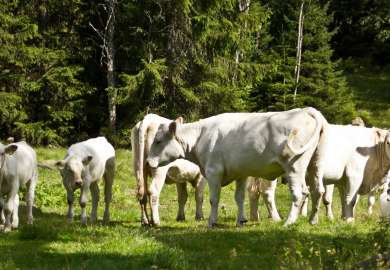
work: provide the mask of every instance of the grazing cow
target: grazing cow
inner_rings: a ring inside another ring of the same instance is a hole
[[[275,194],[277,183],[277,179],[273,180],[268,180],[258,177],[247,177],[247,189],[249,197],[250,219],[252,221],[258,221],[259,219],[258,207],[260,194],[262,196],[268,211],[270,217],[274,221],[280,221],[281,219],[276,207],[275,198]],[[307,196],[301,207],[300,212],[301,215],[307,217],[307,212],[308,198]],[[287,181],[284,183],[285,179],[282,177],[282,183],[287,184]]]
[[[331,221],[334,217],[332,209],[332,202],[334,189],[334,185],[333,184],[331,185],[327,185],[325,188],[325,193],[323,199],[324,204],[326,209],[326,215]],[[389,175],[385,176],[387,177],[385,184],[381,186],[376,189],[372,190],[368,193],[368,215],[371,215],[373,211],[373,206],[375,202],[375,194],[377,190],[383,190],[383,189],[386,184],[390,179]],[[365,126],[364,121],[359,117],[355,117],[350,123],[354,126],[359,126],[363,127]]]
[[[381,195],[380,196],[380,201],[381,217],[386,218],[386,217],[390,217],[390,182],[388,182],[385,187]]]
[[[262,177],[268,179],[274,179],[284,173],[287,177],[292,196],[292,203],[290,213],[285,225],[296,222],[303,198],[308,192],[305,182],[305,174],[312,155],[317,145],[323,125],[326,121],[320,112],[312,108],[306,108],[280,112],[258,113],[227,113],[204,119],[194,123],[182,124],[178,121],[160,125],[150,150],[147,161],[152,168],[163,166],[179,158],[185,158],[197,164],[208,182],[210,193],[211,212],[209,220],[209,227],[216,225],[221,187],[226,185],[236,179],[236,186],[235,199],[238,206],[237,225],[242,225],[245,221],[243,204],[245,195],[246,180],[248,176]]]
[[[4,231],[9,231],[13,228],[17,228],[19,223],[18,213],[19,199],[18,192],[20,187],[25,184],[27,185],[27,190],[26,199],[28,215],[27,218],[27,224],[33,224],[32,206],[33,207],[35,189],[38,179],[37,160],[35,152],[26,142],[22,141],[6,145],[0,144],[0,156],[1,160],[0,177],[0,203],[1,223],[4,224]]]
[[[258,203],[260,195],[262,195],[264,201],[268,211],[270,217],[274,221],[280,221],[281,219],[276,207],[275,198],[275,192],[277,183],[277,179],[270,181],[265,179],[253,177],[247,177],[247,189],[249,197],[250,215],[250,221],[258,221],[259,219],[258,207]]]
[[[366,194],[383,184],[383,180],[390,167],[390,137],[387,131],[375,128],[368,128],[356,126],[328,125],[324,127],[315,153],[309,166],[307,180],[309,185],[312,186],[319,182],[325,181],[325,184],[339,184],[342,206],[342,215],[349,222],[353,221],[354,217],[354,209],[358,196]],[[322,194],[320,194],[313,188],[312,197],[313,201],[312,214],[310,220],[312,224],[318,223],[318,214],[319,204]],[[328,186],[327,189],[332,188],[332,186]]]
[[[110,217],[109,207],[112,197],[112,188],[115,172],[115,151],[112,145],[107,141],[105,137],[98,137],[71,145],[67,151],[65,158],[54,163],[56,167],[60,169],[64,186],[67,192],[68,210],[67,216],[69,220],[73,220],[73,211],[74,191],[79,188],[81,189],[80,193],[81,219],[83,225],[87,223],[86,209],[87,195],[89,188],[92,196],[91,223],[95,223],[97,219],[97,210],[99,199],[99,181],[103,176],[104,182],[105,208],[103,222],[108,225]]]
[[[195,188],[196,204],[196,219],[203,219],[202,207],[203,197],[203,191],[205,182],[200,173],[199,167],[188,161],[180,161],[158,168],[151,169],[146,162],[146,158],[148,154],[159,125],[164,123],[168,124],[173,121],[154,114],[149,114],[144,117],[142,121],[138,122],[132,130],[133,166],[135,175],[137,182],[137,195],[141,208],[141,223],[144,225],[150,224],[159,225],[160,221],[158,209],[159,205],[159,197],[164,184],[167,181],[176,183],[177,187],[179,207],[177,220],[184,220],[184,207],[187,197],[186,186],[186,182],[191,182]],[[148,197],[150,197],[152,215],[151,219],[148,217],[147,210]],[[152,180],[148,188],[147,177],[150,176]]]

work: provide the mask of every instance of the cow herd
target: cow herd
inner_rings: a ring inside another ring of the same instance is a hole
[[[356,203],[360,195],[369,194],[369,208],[373,203],[373,192],[379,187],[386,184],[381,197],[382,215],[390,215],[390,188],[386,177],[390,167],[390,133],[386,130],[355,125],[330,125],[323,115],[313,107],[279,112],[255,113],[225,113],[190,123],[184,123],[181,117],[173,121],[154,114],[147,114],[132,130],[133,169],[137,182],[137,196],[141,209],[141,224],[146,225],[160,225],[159,199],[164,183],[176,183],[179,206],[177,216],[177,221],[185,219],[184,207],[187,200],[187,181],[195,188],[196,211],[195,220],[203,219],[202,203],[204,187],[208,184],[211,209],[208,223],[210,228],[217,224],[220,195],[223,187],[235,181],[236,188],[234,197],[238,208],[236,223],[240,227],[247,221],[244,211],[245,191],[250,195],[250,220],[258,220],[258,198],[262,195],[271,218],[276,221],[282,220],[275,205],[275,193],[278,177],[283,176],[290,190],[292,202],[285,226],[296,222],[299,214],[306,215],[309,193],[312,201],[310,224],[318,224],[318,211],[322,201],[326,206],[327,217],[334,218],[331,207],[334,185],[338,186],[342,207],[342,217],[348,222],[353,222]],[[103,222],[108,224],[110,216],[109,208],[112,197],[112,186],[115,174],[115,149],[103,136],[76,143],[70,146],[63,160],[41,162],[40,166],[59,169],[67,195],[68,209],[67,218],[73,219],[74,190],[80,188],[81,223],[87,224],[86,206],[87,192],[91,192],[92,205],[90,223],[96,222],[99,197],[99,181],[103,178],[105,208]],[[29,224],[33,223],[32,208],[38,176],[36,152],[23,141],[6,145],[0,144],[0,227],[4,232],[18,227],[19,186],[27,184],[27,219]]]

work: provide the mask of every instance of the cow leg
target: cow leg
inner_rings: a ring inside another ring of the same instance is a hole
[[[375,192],[371,192],[373,191],[369,192],[368,197],[368,215],[372,215],[373,210],[373,206],[375,202]]]
[[[15,201],[17,194],[18,196],[19,184],[19,179],[17,178],[16,177],[10,191],[7,195],[7,197],[4,204],[4,213],[5,219],[4,228],[4,232],[8,232],[11,231],[12,226],[11,222],[12,214],[15,208]]]
[[[198,180],[195,187],[195,193],[196,209],[195,220],[202,220],[204,219],[203,210],[203,199],[204,189],[206,184],[206,180],[203,176],[199,175]]]
[[[178,198],[178,211],[176,219],[178,221],[184,221],[185,219],[185,214],[184,210],[188,195],[187,192],[187,184],[185,183],[176,183]]]
[[[308,177],[310,186],[312,203],[312,209],[310,219],[310,224],[314,225],[318,223],[318,219],[319,211],[320,208],[323,195],[325,193],[325,189],[322,190],[321,184],[319,184],[323,182],[323,173],[321,167],[317,167],[314,173],[310,170],[308,174],[310,176]]]
[[[19,211],[19,196],[20,195],[16,194],[14,200],[14,208],[12,212],[12,222],[11,227],[14,229],[18,228],[19,222],[18,209]]]
[[[35,192],[35,190],[37,182],[37,174],[35,174],[32,179],[28,182],[26,198],[27,208],[28,213],[27,214],[27,224],[33,224],[33,215],[32,211],[33,207]]]
[[[236,222],[237,226],[243,226],[247,221],[246,217],[245,219],[244,206],[245,194],[246,182],[246,178],[244,179],[236,180],[235,200],[238,208],[238,213]]]
[[[291,207],[288,218],[287,219],[284,225],[285,226],[295,223],[299,215],[300,210],[303,202],[304,197],[305,198],[306,194],[303,197],[303,192],[308,192],[303,188],[307,185],[305,185],[304,175],[296,173],[291,172],[287,175],[288,179],[288,183],[290,191],[292,195],[292,202]]]
[[[143,226],[150,225],[150,218],[149,218],[147,210],[148,200],[149,197],[143,186],[141,187],[139,187],[139,193],[141,196],[140,195],[139,200],[141,211],[141,225]],[[144,170],[144,178],[145,186],[147,186],[148,175]]]
[[[68,206],[67,217],[69,221],[73,221],[74,214],[73,207],[74,198],[74,194],[73,190],[67,189],[67,200]]]
[[[84,181],[80,191],[80,197],[79,202],[81,209],[81,221],[83,225],[86,225],[87,223],[86,207],[87,199],[87,195],[89,188],[89,181],[87,180],[88,181]]]
[[[253,221],[258,221],[259,219],[258,207],[259,203],[260,191],[259,193],[260,185],[259,179],[255,178],[250,178],[247,188],[249,200],[250,216],[250,220]]]
[[[326,215],[329,220],[333,220],[334,218],[333,212],[332,209],[332,202],[334,190],[334,184],[330,184],[332,185],[326,185],[325,188],[325,193],[323,198],[323,202],[326,208]]]
[[[0,224],[3,225],[5,223],[4,208],[4,200],[1,196],[2,196],[0,193]]]
[[[5,202],[4,207],[5,224],[4,225],[4,232],[8,232],[11,231],[11,219],[12,213],[14,209],[15,199],[16,193],[14,192],[10,192],[12,193],[9,193]]]
[[[345,218],[347,222],[353,222],[354,220],[354,211],[358,198],[358,190],[361,184],[362,180],[358,173],[356,171],[348,170],[347,171],[347,176],[348,176],[346,180],[345,199],[344,197],[345,203]]]
[[[103,218],[103,223],[105,224],[109,224],[110,218],[110,209],[109,211],[111,200],[112,202],[112,188],[115,175],[115,158],[111,158],[113,159],[108,160],[106,166],[104,176],[103,175],[104,181],[104,190],[105,208]]]
[[[206,171],[206,178],[208,182],[209,188],[209,195],[211,208],[208,225],[211,228],[217,225],[218,215],[218,209],[220,197],[221,187],[221,180],[218,174],[212,173],[207,173]]]
[[[306,197],[303,201],[300,211],[300,213],[303,217],[307,217],[308,209],[308,202],[309,198],[307,195]]]
[[[96,181],[92,183],[91,182],[90,188],[92,203],[91,214],[90,218],[91,224],[92,224],[96,223],[97,219],[97,211],[99,199],[99,189],[98,182]]]
[[[139,200],[140,205],[141,209],[141,224],[144,225],[149,225],[149,218],[147,212],[147,208],[148,198],[147,194],[143,194],[141,198]]]
[[[157,226],[160,225],[159,208],[159,199],[161,191],[164,185],[168,168],[169,167],[165,166],[157,169],[156,169],[152,175],[152,181],[149,190],[151,207],[152,217],[152,221],[153,225]]]
[[[343,185],[339,185],[338,187],[340,200],[341,204],[341,218],[345,218],[346,216],[346,210],[345,193],[345,189]]]
[[[275,200],[275,194],[277,182],[277,180],[273,180],[268,183],[266,183],[266,187],[264,191],[262,192],[262,196],[265,202],[269,215],[269,217],[271,217],[273,221],[278,221],[282,220],[277,210]],[[264,181],[269,181],[267,180],[261,180]]]
[[[354,222],[355,207],[358,200],[359,196],[358,194],[353,195],[355,196],[350,197],[349,201],[346,202],[345,213],[345,218],[348,223],[350,223]]]

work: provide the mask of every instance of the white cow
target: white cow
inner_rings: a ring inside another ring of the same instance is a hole
[[[328,218],[332,220],[334,217],[332,209],[332,201],[334,189],[334,185],[327,185],[325,189],[325,195],[324,193],[323,201],[326,207],[326,214]],[[377,190],[382,190],[384,187],[385,184],[380,187],[376,190],[373,190],[369,192],[368,197],[368,215],[372,215],[373,210],[373,206],[375,202],[375,194]],[[364,127],[365,125],[364,121],[359,117],[357,117],[352,120],[351,124],[354,126],[359,126]],[[387,178],[386,182],[390,180],[389,176],[387,174]]]
[[[378,186],[382,184],[383,179],[390,167],[390,139],[387,131],[375,128],[368,128],[356,126],[330,125],[326,125],[323,130],[317,149],[308,168],[308,175],[307,180],[309,185],[314,186],[319,182],[325,181],[325,184],[339,184],[342,206],[342,215],[349,222],[353,221],[354,217],[354,208],[359,194],[361,195],[366,194],[373,190]],[[318,222],[318,212],[321,196],[314,187],[312,194],[313,204],[310,221],[313,225]],[[332,188],[332,186],[327,186],[327,189]],[[331,197],[327,199],[331,201]]]
[[[35,152],[26,142],[22,141],[6,145],[0,144],[0,157],[1,161],[0,176],[0,202],[1,224],[4,224],[4,231],[9,231],[13,228],[17,228],[19,223],[18,213],[19,199],[18,193],[19,189],[22,185],[27,185],[26,203],[27,203],[28,218],[27,223],[32,225],[33,221],[32,209],[34,200],[34,195],[35,189],[38,179],[37,160]]]
[[[287,177],[292,196],[292,202],[290,214],[285,224],[290,224],[296,221],[302,202],[302,197],[308,192],[305,182],[305,174],[312,155],[317,145],[323,125],[326,121],[320,112],[312,108],[306,108],[280,112],[258,113],[227,113],[204,119],[194,123],[182,124],[178,120],[169,124],[161,124],[153,142],[147,161],[152,168],[163,166],[179,158],[185,158],[195,163],[199,166],[209,185],[210,194],[211,212],[208,226],[213,227],[217,222],[218,209],[221,187],[236,179],[236,186],[235,199],[238,206],[237,225],[242,225],[245,221],[243,204],[245,195],[246,177],[253,176],[274,179],[284,173]]]
[[[73,220],[73,211],[74,191],[79,188],[81,189],[80,194],[81,218],[82,224],[87,224],[86,208],[87,194],[90,189],[92,200],[91,218],[91,223],[95,223],[97,219],[97,210],[99,199],[99,188],[98,184],[100,179],[104,177],[105,212],[104,212],[103,223],[108,224],[110,219],[109,206],[112,199],[112,188],[115,172],[115,151],[112,145],[107,141],[105,137],[98,137],[71,145],[68,150],[64,159],[54,162],[55,166],[60,169],[64,186],[67,192],[68,210],[67,216],[69,220]]]
[[[154,114],[149,114],[144,117],[142,121],[138,122],[132,130],[133,166],[134,171],[137,182],[137,195],[141,208],[141,222],[144,226],[148,224],[159,225],[160,223],[159,210],[158,212],[160,194],[165,182],[172,182],[176,183],[178,195],[179,211],[178,209],[177,220],[185,220],[184,209],[187,197],[186,183],[191,182],[195,189],[196,209],[196,214],[195,218],[198,220],[203,218],[202,206],[203,202],[203,190],[205,185],[205,181],[201,174],[198,166],[188,161],[180,160],[159,168],[151,169],[146,163],[146,158],[148,154],[159,125],[164,123],[168,124],[173,121]],[[151,209],[152,215],[151,220],[147,215],[147,205],[149,195],[150,197]],[[150,185],[146,182],[149,176],[152,178]]]
[[[253,177],[247,177],[247,189],[249,198],[250,216],[250,221],[258,221],[259,219],[258,207],[260,194],[262,196],[268,211],[270,217],[274,221],[280,221],[281,219],[276,207],[275,198],[275,192],[277,184],[277,179],[270,181],[265,179]]]
[[[380,196],[380,203],[381,217],[385,218],[390,217],[390,182],[388,183],[387,183],[383,191]]]

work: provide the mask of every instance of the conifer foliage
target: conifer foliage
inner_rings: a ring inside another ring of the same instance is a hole
[[[12,136],[25,139],[34,144],[65,144],[100,134],[109,135],[115,143],[128,144],[129,129],[146,113],[151,112],[172,118],[182,115],[188,121],[228,111],[256,111],[287,110],[295,107],[312,106],[322,111],[330,122],[345,123],[350,121],[355,113],[355,103],[338,61],[333,52],[334,47],[343,57],[338,41],[346,42],[348,36],[336,34],[340,25],[343,32],[349,24],[339,15],[346,10],[336,10],[336,1],[311,0],[304,1],[303,15],[302,50],[299,82],[294,81],[294,69],[296,62],[299,11],[302,0],[285,1],[281,0],[146,0],[142,1],[120,0],[111,1],[51,0],[0,0],[0,107],[1,137]],[[364,25],[361,34],[375,28],[376,60],[388,45],[386,22],[381,20],[384,11],[375,4],[369,14],[358,19]],[[109,44],[113,49],[112,70],[102,64],[102,40],[98,33],[104,33],[110,14],[106,9],[110,2],[115,3],[115,22]],[[353,8],[352,1],[344,0],[341,6]],[[294,101],[294,89],[298,93]]]

